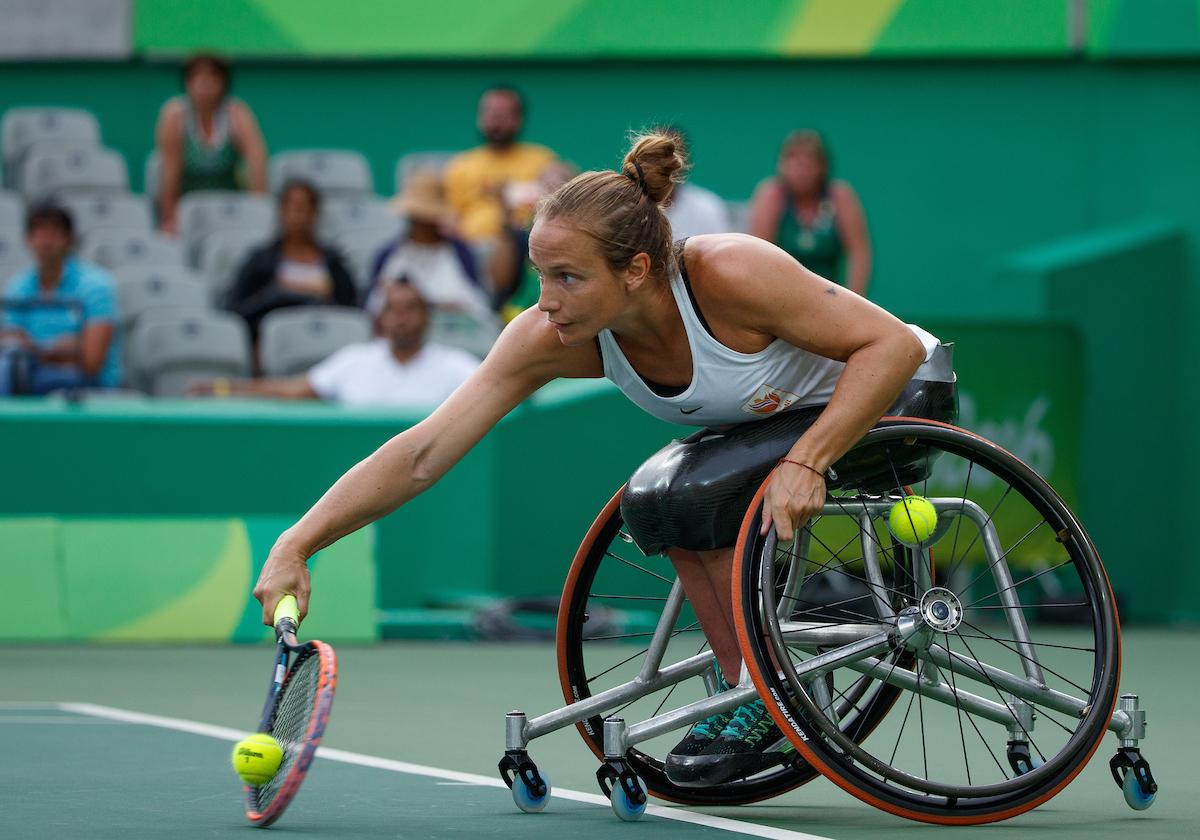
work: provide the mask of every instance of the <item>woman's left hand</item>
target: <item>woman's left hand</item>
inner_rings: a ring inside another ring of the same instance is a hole
[[[796,530],[803,528],[811,517],[822,510],[826,500],[826,486],[823,478],[816,470],[785,461],[779,464],[770,477],[764,497],[761,534],[765,535],[774,523],[779,541],[788,542],[794,538]]]

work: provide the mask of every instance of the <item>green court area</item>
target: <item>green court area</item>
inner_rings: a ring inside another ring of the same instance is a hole
[[[1125,634],[1123,689],[1140,693],[1150,720],[1144,749],[1160,785],[1159,799],[1149,811],[1130,811],[1108,774],[1107,761],[1117,744],[1110,734],[1083,773],[1057,798],[1029,814],[989,827],[936,829],[873,810],[822,779],[770,802],[739,808],[684,809],[659,805],[636,824],[619,823],[595,787],[595,760],[572,727],[531,743],[530,752],[551,779],[556,794],[543,814],[519,813],[494,772],[503,748],[503,715],[515,707],[537,715],[561,704],[551,645],[542,644],[400,643],[339,649],[340,683],[323,750],[295,803],[270,831],[305,837],[419,838],[504,836],[538,838],[750,836],[842,840],[883,836],[1022,837],[1051,832],[1058,838],[1192,837],[1200,820],[1200,800],[1188,787],[1200,734],[1193,711],[1200,683],[1193,669],[1200,632],[1132,630]],[[0,838],[135,838],[246,837],[251,830],[242,817],[239,784],[227,763],[231,743],[256,720],[271,653],[266,647],[29,647],[0,651]]]

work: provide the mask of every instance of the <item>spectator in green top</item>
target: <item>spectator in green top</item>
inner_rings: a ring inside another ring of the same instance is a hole
[[[176,206],[181,195],[194,190],[234,190],[246,186],[255,193],[267,190],[267,155],[265,143],[254,114],[246,104],[230,95],[232,77],[230,65],[218,56],[200,53],[191,57],[183,68],[184,95],[170,98],[161,109],[156,128],[156,143],[161,165],[159,201],[160,224],[164,233],[177,233]]]
[[[871,271],[872,251],[864,212],[855,191],[848,183],[831,178],[830,155],[819,133],[812,130],[798,130],[787,136],[781,149],[776,175],[760,183],[751,200],[749,226],[751,234],[776,244],[816,274],[843,285],[865,297]]]

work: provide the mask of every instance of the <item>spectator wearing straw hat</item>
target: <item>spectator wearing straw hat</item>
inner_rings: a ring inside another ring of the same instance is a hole
[[[385,246],[373,261],[371,286],[367,296],[367,309],[378,312],[382,292],[388,285],[399,282],[412,283],[430,306],[461,311],[479,319],[493,320],[489,291],[484,287],[472,251],[466,243],[447,234],[445,228],[451,212],[444,198],[440,180],[434,172],[418,171],[406,180],[403,193],[393,200],[392,208],[407,221],[407,231]]]

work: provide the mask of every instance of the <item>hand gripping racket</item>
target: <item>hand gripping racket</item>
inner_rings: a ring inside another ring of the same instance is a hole
[[[316,753],[330,713],[336,685],[336,660],[333,648],[320,641],[298,642],[295,634],[298,626],[298,605],[294,596],[286,595],[279,602],[273,615],[277,642],[275,662],[260,722],[257,731],[272,735],[282,748],[283,756],[278,772],[262,786],[245,785],[246,817],[256,826],[267,827],[280,817],[300,787]]]

